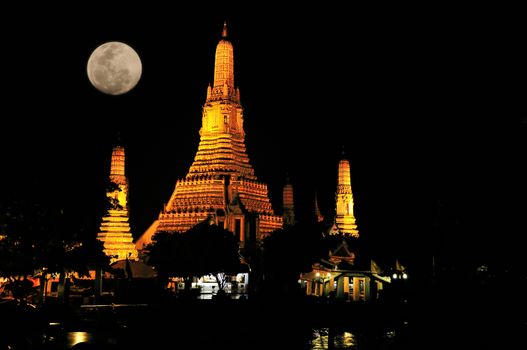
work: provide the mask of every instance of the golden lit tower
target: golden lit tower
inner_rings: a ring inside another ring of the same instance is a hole
[[[215,56],[214,79],[213,85],[207,88],[206,100],[202,112],[202,125],[200,131],[200,141],[195,158],[186,177],[176,182],[175,190],[157,219],[136,243],[136,248],[141,249],[151,241],[152,235],[159,231],[184,232],[198,223],[211,217],[216,223],[235,233],[242,242],[259,240],[266,234],[281,227],[283,223],[282,217],[275,215],[269,199],[267,185],[258,181],[246,152],[243,109],[240,103],[239,89],[234,87],[234,59],[233,46],[227,37],[227,27],[224,23],[222,37],[217,46]]]
[[[339,162],[338,173],[338,179],[336,195],[336,223],[340,231],[345,234],[349,234],[355,237],[359,236],[353,210],[354,204],[351,183],[349,160],[343,159]]]
[[[286,182],[283,189],[283,214],[284,226],[293,226],[295,223],[294,202],[293,193],[293,187],[289,180],[288,176]]]
[[[97,238],[104,243],[104,253],[111,257],[111,262],[128,258],[133,259],[137,259],[137,251],[134,245],[129,223],[127,198],[128,196],[128,182],[125,173],[125,151],[123,147],[118,146],[113,148],[111,163],[110,178],[110,182],[114,184],[107,192],[107,196],[110,202],[110,208],[107,213],[102,219],[100,230]]]

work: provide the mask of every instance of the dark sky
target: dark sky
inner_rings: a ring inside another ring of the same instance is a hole
[[[285,174],[289,171],[296,191],[298,209],[305,211],[314,190],[318,190],[322,212],[328,214],[332,211],[338,158],[343,145],[351,162],[356,214],[361,233],[370,244],[389,254],[423,258],[436,240],[444,254],[478,262],[507,254],[526,229],[522,219],[526,208],[523,162],[526,146],[526,116],[511,108],[519,98],[521,81],[519,33],[526,29],[507,12],[489,8],[321,8],[309,7],[286,9],[271,6],[249,9],[220,6],[192,10],[162,5],[122,6],[114,5],[90,10],[55,8],[9,9],[1,13],[3,85],[2,102],[2,192],[58,203],[84,223],[97,224],[113,146],[120,131],[127,154],[127,173],[130,183],[131,219],[135,236],[141,235],[170,197],[176,180],[185,176],[197,149],[202,108],[208,83],[213,79],[214,52],[226,18],[235,54],[235,75],[245,112],[246,143],[250,159],[260,180],[269,184],[272,199],[277,209]],[[135,48],[143,62],[143,76],[135,89],[123,96],[105,96],[90,85],[85,66],[92,50],[106,41],[122,41]]]

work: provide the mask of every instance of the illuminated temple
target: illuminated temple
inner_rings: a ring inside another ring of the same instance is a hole
[[[151,241],[151,237],[157,232],[184,232],[198,223],[208,219],[234,233],[242,244],[259,240],[269,233],[283,226],[283,218],[275,214],[269,199],[267,185],[258,181],[246,151],[245,140],[243,108],[240,103],[240,91],[234,84],[234,65],[233,46],[227,37],[227,27],[224,23],[222,37],[216,48],[213,86],[208,86],[202,114],[202,125],[200,131],[200,141],[197,153],[186,177],[177,181],[174,191],[157,219],[136,243],[136,248],[141,249]]]
[[[338,168],[338,178],[336,194],[336,214],[335,221],[339,231],[342,233],[350,235],[354,237],[359,237],[356,221],[354,214],[354,204],[351,184],[350,167],[350,162],[346,159],[341,159]]]
[[[104,253],[110,257],[112,262],[124,259],[136,259],[138,255],[134,245],[129,222],[127,196],[128,198],[128,181],[125,175],[125,151],[123,147],[118,146],[113,149],[111,161],[110,178],[110,182],[116,186],[108,189],[107,196],[110,202],[110,208],[107,213],[103,218],[97,238],[104,243]]]

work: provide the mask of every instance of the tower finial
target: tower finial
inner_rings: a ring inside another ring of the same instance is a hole
[[[225,20],[224,23],[222,34],[222,38],[226,38],[227,36],[227,23]]]

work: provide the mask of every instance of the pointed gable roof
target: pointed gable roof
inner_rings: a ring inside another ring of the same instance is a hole
[[[345,239],[343,239],[341,243],[332,251],[330,251],[330,259],[329,257],[330,262],[340,266],[341,263],[345,263],[348,265],[353,265],[355,258],[355,254],[349,250],[347,243]]]

